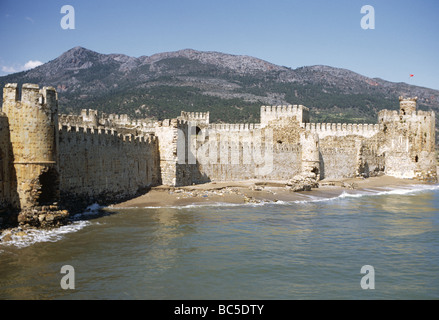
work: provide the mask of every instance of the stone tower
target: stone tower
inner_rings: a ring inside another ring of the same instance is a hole
[[[18,217],[18,221],[22,224],[41,225],[51,225],[56,221],[65,219],[69,215],[65,212],[58,211],[57,204],[59,200],[58,140],[58,102],[56,90],[51,87],[45,87],[40,90],[38,85],[32,84],[23,84],[20,101],[17,84],[6,84],[3,93],[3,111],[8,118],[13,158],[13,166],[15,171],[18,197],[18,208],[21,212]]]
[[[14,187],[11,175],[12,175],[11,160],[11,151],[10,144],[8,119],[4,113],[0,111],[0,216],[5,212],[8,208],[13,206],[13,202],[17,200],[14,192]],[[4,219],[0,217],[0,227]]]
[[[413,98],[405,98],[401,96],[399,97],[400,105],[400,114],[403,115],[408,115],[413,113],[416,112],[417,101],[417,97]]]
[[[383,110],[378,113],[379,122],[385,134],[385,144],[382,149],[385,153],[385,174],[401,178],[415,179],[430,181],[437,181],[437,172],[435,154],[435,113],[432,111],[427,111],[417,110],[417,98],[406,98],[400,97],[400,112]]]

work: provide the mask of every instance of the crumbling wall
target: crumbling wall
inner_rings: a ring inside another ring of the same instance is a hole
[[[357,150],[357,170],[356,177],[368,177],[380,175],[384,174],[385,166],[385,151],[382,147],[385,142],[385,134],[381,131],[371,138],[358,141],[356,146]]]
[[[4,89],[3,110],[8,118],[10,134],[10,139],[14,160],[13,160],[17,183],[17,190],[19,197],[19,208],[23,209],[42,204],[41,196],[46,200],[45,203],[56,203],[59,199],[59,193],[51,192],[52,198],[48,200],[45,191],[50,188],[58,189],[57,144],[57,127],[58,123],[57,104],[57,97],[55,89],[51,87],[45,87],[40,90],[38,85],[28,84],[23,84],[20,100],[17,84],[7,84]],[[49,186],[41,182],[41,175],[49,171],[53,173],[53,180]]]
[[[412,104],[402,103],[400,112],[384,110],[380,111],[378,117],[386,137],[383,147],[385,151],[385,174],[401,178],[413,178],[430,181],[436,181],[437,175],[435,153],[435,112],[417,111],[413,108]]]
[[[59,210],[58,203],[60,199],[59,188],[58,145],[58,115],[57,111],[58,105],[57,93],[53,87],[43,87],[41,90],[37,84],[23,84],[20,96],[18,85],[14,83],[9,83],[3,89],[3,104],[2,109],[6,116],[9,133],[8,141],[2,142],[9,145],[1,149],[9,149],[8,162],[12,164],[7,167],[6,175],[9,179],[9,199],[13,210],[18,212],[16,220],[20,225],[27,226],[50,227],[65,224],[69,213],[64,210]],[[6,169],[2,169],[4,176]],[[8,189],[4,187],[4,191]]]
[[[94,110],[82,110],[80,115],[57,115],[57,92],[51,86],[40,89],[36,84],[23,84],[21,99],[17,84],[6,84],[3,93],[3,109],[0,116],[0,218],[7,207],[21,209],[22,223],[50,225],[59,217],[64,220],[66,213],[58,211],[57,200],[69,204],[90,204],[90,201],[114,202],[136,195],[140,190],[159,184],[176,186],[213,181],[260,179],[271,180],[288,180],[302,174],[316,180],[375,176],[383,173],[397,177],[437,181],[435,150],[435,112],[416,111],[416,98],[407,99],[400,97],[400,111],[380,110],[377,124],[353,124],[309,123],[309,109],[303,106],[261,106],[261,122],[257,124],[209,124],[209,113],[182,112],[180,118],[160,121],[144,120],[132,120],[126,115],[100,115]]]

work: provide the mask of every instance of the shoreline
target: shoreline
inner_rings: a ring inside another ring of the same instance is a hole
[[[168,208],[182,208],[210,206],[232,206],[277,204],[282,205],[294,203],[304,203],[331,200],[346,194],[357,195],[368,194],[372,195],[399,189],[411,191],[416,191],[415,186],[439,186],[439,184],[416,180],[395,178],[386,176],[379,177],[339,179],[327,179],[319,181],[319,188],[313,188],[309,191],[293,191],[286,188],[286,181],[265,181],[257,180],[212,182],[198,185],[175,187],[161,185],[153,188],[145,194],[127,201],[104,207],[92,203],[86,211],[77,215],[77,219],[72,219],[70,224],[48,230],[32,228],[15,227],[0,230],[0,245],[14,245],[18,247],[25,247],[38,242],[52,241],[61,237],[65,233],[78,231],[86,225],[88,220],[119,210],[149,208],[153,209]]]
[[[176,187],[162,186],[153,187],[149,192],[136,198],[106,207],[107,210],[137,208],[155,208],[178,207],[205,205],[232,204],[237,205],[265,203],[308,201],[312,198],[328,199],[340,196],[343,192],[354,193],[359,193],[363,191],[383,191],[387,189],[416,185],[436,185],[423,181],[407,179],[402,179],[386,176],[377,177],[338,179],[327,179],[319,181],[319,187],[308,191],[291,191],[286,188],[286,181],[268,181],[256,180],[211,182],[197,185]]]

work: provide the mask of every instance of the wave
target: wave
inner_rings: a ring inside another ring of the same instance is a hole
[[[26,229],[25,233],[21,235],[17,235],[17,233],[11,233],[11,240],[3,242],[1,242],[0,247],[5,246],[13,246],[18,248],[22,248],[27,247],[39,242],[56,242],[60,240],[67,234],[78,231],[91,224],[89,221],[75,221],[70,224],[56,228],[48,230],[40,229]]]
[[[102,216],[102,209],[104,209],[107,207],[103,206],[102,206],[97,203],[94,203],[90,205],[82,212],[74,215],[69,218],[73,221],[88,219],[98,216]]]
[[[213,207],[230,207],[251,206],[249,207],[256,206],[262,206],[271,203],[276,203],[272,201],[262,201],[257,202],[239,203],[219,202],[201,203],[196,203],[184,205],[164,206],[155,206],[133,207],[106,207],[106,209],[113,210],[123,210],[144,209],[186,209],[190,208]]]
[[[40,242],[56,242],[64,238],[65,235],[71,233],[76,232],[92,224],[88,219],[101,214],[100,210],[105,208],[96,203],[95,203],[87,207],[82,213],[76,214],[70,217],[70,224],[56,228],[50,229],[26,229],[24,233],[11,232],[10,234],[11,240],[0,242],[0,248],[3,246],[13,246],[19,248],[27,247]],[[0,240],[6,235],[0,235]],[[5,251],[0,249],[0,253]]]
[[[339,194],[335,196],[321,196],[302,194],[304,193],[296,194],[303,197],[305,199],[297,200],[291,200],[263,201],[243,203],[213,202],[215,203],[197,203],[175,206],[156,206],[134,207],[106,207],[106,209],[113,210],[153,209],[184,209],[210,207],[256,207],[270,205],[280,205],[303,204],[339,200],[349,198],[359,198],[367,196],[396,195],[401,195],[421,192],[426,191],[433,191],[439,189],[439,184],[431,185],[424,185],[417,184],[413,185],[410,185],[394,187],[376,187],[375,189],[369,188],[353,190],[348,191],[344,190]]]
[[[310,198],[306,200],[288,201],[284,203],[309,203],[327,201],[332,201],[340,199],[351,198],[359,198],[367,196],[397,195],[415,194],[421,192],[439,190],[439,184],[431,185],[427,185],[415,184],[417,185],[412,185],[393,187],[377,187],[374,189],[368,188],[356,190],[349,192],[345,190],[339,195],[332,197],[327,197],[309,196]]]
[[[318,202],[333,201],[342,200],[348,198],[359,198],[367,196],[398,195],[417,194],[415,193],[439,190],[439,184],[431,185],[423,185],[417,184],[415,185],[410,185],[394,187],[379,187],[372,189],[344,190],[339,194],[335,196],[320,196],[309,194],[299,194],[305,199],[288,201],[281,200],[275,201],[263,201],[243,203],[230,203],[224,202],[191,204],[180,206],[162,206],[156,207],[152,206],[139,208],[133,207],[117,207],[119,208],[101,206],[95,203],[89,206],[84,212],[74,215],[71,219],[71,223],[65,226],[49,230],[33,229],[28,229],[25,234],[20,236],[12,233],[10,241],[6,241],[0,242],[0,254],[4,252],[4,248],[8,246],[12,246],[20,248],[24,248],[39,242],[55,242],[61,240],[67,234],[78,231],[92,224],[89,218],[95,215],[102,215],[102,210],[107,209],[113,211],[121,210],[144,209],[185,209],[209,207],[248,207],[277,206],[297,204],[310,204]]]

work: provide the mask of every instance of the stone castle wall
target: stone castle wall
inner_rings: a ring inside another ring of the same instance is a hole
[[[12,152],[10,140],[10,136],[8,119],[6,115],[2,112],[0,112],[0,213],[18,203],[18,198],[16,194],[16,185],[13,172],[12,161]]]
[[[57,121],[57,95],[55,89],[51,87],[45,87],[40,90],[38,85],[28,84],[23,85],[20,100],[17,84],[8,84],[4,89],[3,111],[8,118],[11,146],[13,153],[13,168],[16,176],[19,207],[23,209],[46,203],[57,202],[59,198],[58,185],[59,173],[57,165],[58,150]],[[50,184],[45,182],[46,177],[54,181]]]
[[[291,118],[295,117],[299,122],[304,123],[309,122],[309,109],[301,105],[283,105],[281,106],[262,106],[260,111],[261,125],[266,126],[270,121],[275,120],[287,118]]]
[[[435,113],[416,110],[416,99],[400,99],[400,111],[381,110],[378,115],[378,124],[339,124],[309,123],[309,109],[300,105],[261,107],[261,122],[252,124],[210,124],[209,113],[182,112],[180,117],[161,121],[133,120],[126,115],[100,114],[94,110],[83,110],[80,115],[57,115],[58,102],[56,91],[50,87],[39,89],[38,85],[23,84],[21,98],[16,84],[9,84],[4,87],[3,110],[0,115],[0,224],[4,218],[4,212],[10,208],[24,210],[45,207],[44,214],[25,213],[20,221],[43,224],[56,213],[47,214],[47,208],[58,213],[58,202],[66,205],[116,201],[133,196],[151,186],[160,184],[178,186],[214,181],[258,179],[287,181],[298,175],[313,175],[317,179],[335,179],[351,177],[365,177],[383,174],[397,177],[437,181],[435,151]]]
[[[381,126],[386,137],[385,142],[382,146],[386,153],[385,164],[385,173],[396,177],[405,178],[430,179],[435,180],[437,173],[436,169],[435,146],[435,112],[417,111],[413,104],[413,98],[408,101],[402,100],[400,112],[384,110],[380,111],[378,115],[378,119]]]
[[[59,131],[59,146],[60,190],[62,198],[80,198],[86,201],[91,200],[105,202],[110,200],[115,201],[134,195],[148,187],[159,184],[160,173],[157,169],[159,165],[157,136],[139,136],[118,134],[116,130],[97,127],[93,128],[62,126]]]
[[[311,132],[318,134],[320,138],[324,138],[328,136],[336,136],[340,137],[353,135],[368,138],[372,137],[377,134],[380,130],[380,126],[377,124],[365,124],[327,123],[303,123],[302,127]]]
[[[9,207],[9,214],[12,210],[16,215],[2,215],[0,219],[4,223],[19,223],[24,225],[41,226],[54,226],[64,224],[68,216],[68,212],[60,209],[58,205],[60,198],[58,156],[58,133],[57,129],[58,115],[57,111],[58,105],[57,93],[53,87],[43,87],[41,90],[37,84],[23,84],[20,96],[17,84],[7,84],[3,90],[3,101],[2,110],[7,118],[7,122],[3,121],[2,126],[7,126],[8,135],[3,134],[2,153],[7,153],[8,162],[5,170],[4,165],[2,171],[5,178],[2,186],[4,197],[1,201]]]
[[[177,162],[177,151],[178,129],[178,121],[175,119],[171,120],[167,119],[158,123],[154,129],[158,140],[159,150],[158,149],[159,157],[160,183],[166,185],[177,185],[177,170],[176,166]]]
[[[436,181],[435,144],[435,117],[433,112],[416,111],[416,99],[404,99],[400,98],[400,111],[380,111],[378,124],[359,124],[309,123],[308,108],[301,106],[261,106],[261,124],[210,124],[205,122],[200,125],[200,116],[193,117],[185,113],[185,118],[199,129],[204,125],[202,130],[192,134],[192,140],[187,142],[191,155],[205,160],[191,166],[180,165],[186,172],[183,184],[195,183],[212,180],[234,180],[259,179],[286,180],[297,174],[310,171],[317,172],[320,179],[336,179],[361,176],[365,177],[385,174],[402,178],[412,178]]]
[[[148,128],[144,127],[140,128],[126,117],[110,117],[104,127],[94,111],[84,112],[79,116],[58,115],[57,111],[58,103],[56,91],[50,87],[39,88],[36,84],[23,84],[20,94],[17,84],[7,84],[4,89],[2,110],[0,117],[0,224],[13,222],[37,226],[53,226],[64,222],[68,215],[67,211],[60,209],[60,205],[72,209],[80,209],[94,201],[105,202],[116,201],[133,196],[151,186],[161,183],[159,148],[157,136],[148,132]],[[120,127],[120,133],[115,128],[123,122],[125,127]]]
[[[267,179],[278,180],[287,179],[296,163],[291,155],[300,153],[296,144],[289,145],[285,143],[281,146],[273,143],[273,131],[267,128],[265,129],[243,130],[217,130],[209,129],[207,137],[201,137],[201,141],[198,141],[195,154],[198,161],[193,176],[201,182],[207,178],[212,181],[231,180],[262,179]],[[287,171],[285,167],[288,166]]]

